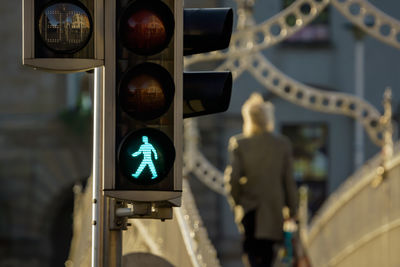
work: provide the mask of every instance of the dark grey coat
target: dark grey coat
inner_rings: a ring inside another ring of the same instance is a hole
[[[265,132],[261,134],[250,137],[245,137],[242,135],[235,136],[231,138],[229,147],[231,164],[227,169],[227,178],[235,204],[243,207],[245,213],[251,210],[256,210],[255,226],[255,237],[259,239],[264,239],[281,240],[283,236],[282,228],[283,224],[283,220],[282,209],[285,205],[289,207],[291,215],[296,214],[298,202],[297,190],[296,185],[292,177],[292,154],[290,142],[286,137],[272,133]]]

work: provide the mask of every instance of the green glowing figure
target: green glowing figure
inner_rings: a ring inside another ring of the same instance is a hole
[[[143,154],[143,160],[135,173],[131,175],[135,178],[138,178],[141,174],[145,167],[147,166],[149,167],[152,174],[152,178],[150,179],[154,179],[158,177],[152,158],[152,153],[154,153],[154,157],[156,161],[158,158],[158,156],[156,151],[152,144],[151,145],[148,141],[148,137],[143,135],[142,140],[144,144],[141,145],[138,151],[132,154],[131,155],[131,156],[136,157],[142,154]]]

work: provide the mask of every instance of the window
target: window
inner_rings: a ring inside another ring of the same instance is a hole
[[[283,44],[301,44],[308,45],[328,44],[330,41],[330,33],[329,26],[330,20],[329,7],[326,7],[314,21],[307,25],[299,31],[294,34],[284,41]],[[307,14],[311,11],[311,6],[306,3],[301,6],[301,11],[303,14]],[[296,21],[296,17],[292,15],[287,17],[286,21],[289,26],[293,26]],[[282,5],[283,9],[291,5],[295,0],[282,0]]]
[[[312,214],[316,212],[326,197],[326,188],[328,176],[329,166],[328,139],[328,126],[324,123],[314,123],[310,124],[287,124],[282,126],[282,133],[290,139],[292,143],[294,160],[293,166],[294,172],[294,177],[298,185],[298,186],[305,185],[309,188],[309,207]]]

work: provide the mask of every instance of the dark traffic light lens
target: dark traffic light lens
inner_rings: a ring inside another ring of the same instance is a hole
[[[88,11],[84,10],[84,8],[74,4],[68,3],[57,3],[48,6],[41,12],[38,24],[39,33],[46,46],[57,52],[66,53],[75,52],[84,47],[90,38],[91,34],[91,19]]]
[[[174,146],[169,137],[162,132],[151,128],[145,128],[131,133],[123,140],[119,149],[118,159],[119,171],[132,182],[138,184],[145,185],[158,183],[167,176],[173,165],[175,158],[175,151]]]
[[[119,100],[123,110],[132,117],[139,120],[150,120],[158,118],[166,112],[171,104],[174,96],[174,83],[168,71],[156,64],[150,63],[144,63],[134,67],[125,74],[122,79],[119,90]]]
[[[171,39],[174,29],[174,20],[173,15],[170,10],[165,4],[158,0],[151,1],[137,1],[130,6],[123,15],[120,24],[120,33],[121,39],[125,47],[134,53],[141,55],[152,55],[160,52],[167,47]]]

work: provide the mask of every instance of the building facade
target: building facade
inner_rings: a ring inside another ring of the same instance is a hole
[[[0,49],[2,63],[0,67],[0,226],[0,266],[63,266],[68,254],[72,230],[73,188],[76,183],[84,183],[91,173],[91,123],[90,106],[83,107],[87,103],[90,85],[87,79],[81,79],[84,75],[71,75],[53,74],[36,71],[22,66],[22,1],[11,1],[0,6],[0,15],[2,22],[0,29],[1,40]],[[83,87],[87,91],[80,91]]]

